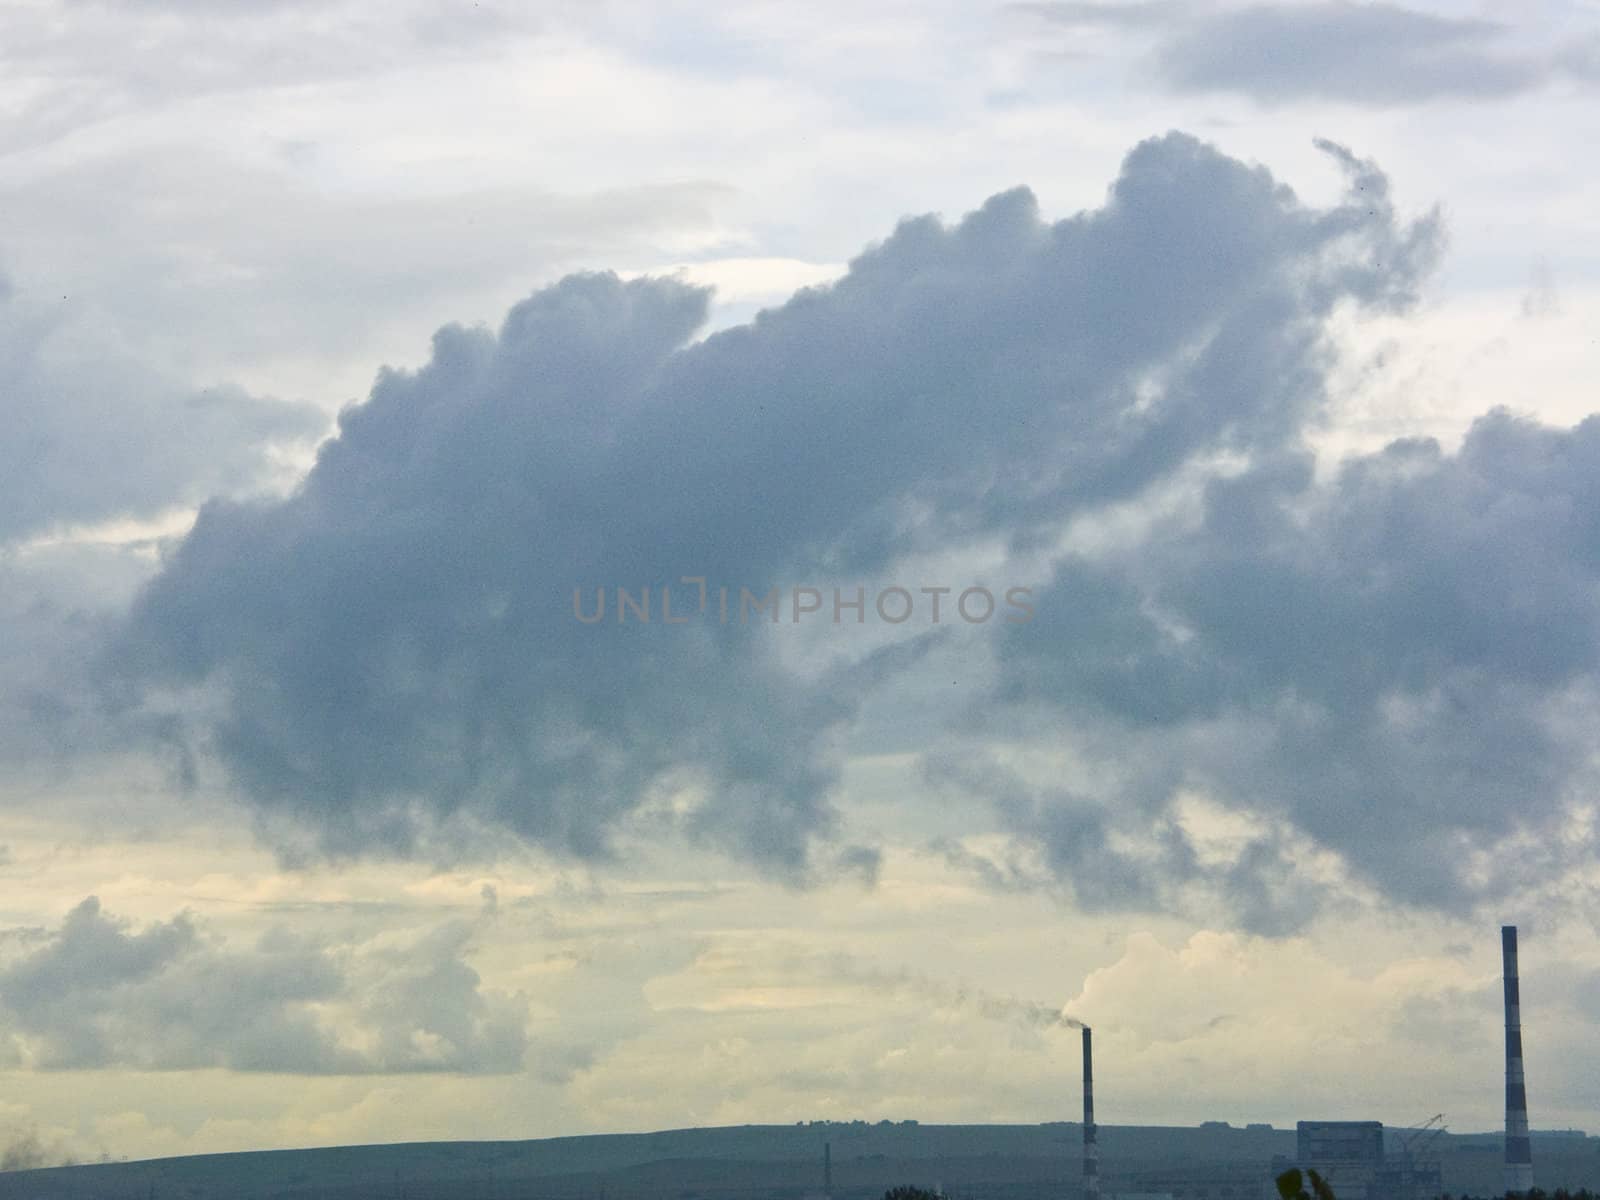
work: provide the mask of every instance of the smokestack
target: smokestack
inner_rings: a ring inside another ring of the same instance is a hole
[[[831,1152],[831,1142],[825,1142],[824,1149],[824,1191],[827,1196],[832,1197]]]
[[[1520,1020],[1520,1006],[1517,955],[1517,931],[1515,926],[1503,926],[1502,933],[1504,991],[1506,1034],[1506,1094],[1504,1182],[1507,1193],[1527,1194],[1533,1187],[1533,1172],[1524,1078]]]
[[[1093,1098],[1092,1045],[1090,1028],[1086,1026],[1082,1029],[1083,1109],[1083,1164],[1082,1168],[1084,1200],[1100,1200],[1096,1127],[1094,1117]]]

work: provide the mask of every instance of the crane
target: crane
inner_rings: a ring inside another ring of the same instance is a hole
[[[1401,1147],[1401,1156],[1408,1161],[1412,1161],[1436,1141],[1439,1136],[1447,1131],[1443,1123],[1446,1114],[1439,1113],[1434,1115],[1421,1125],[1412,1127],[1398,1135]]]

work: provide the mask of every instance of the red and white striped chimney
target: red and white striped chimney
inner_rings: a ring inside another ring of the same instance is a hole
[[[1506,1057],[1506,1089],[1504,1181],[1506,1193],[1525,1194],[1533,1188],[1533,1171],[1524,1077],[1520,1017],[1520,1003],[1517,955],[1517,928],[1505,925],[1502,930]]]

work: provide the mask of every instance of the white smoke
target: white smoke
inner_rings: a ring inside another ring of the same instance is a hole
[[[1064,1008],[1037,1001],[991,993],[968,983],[947,981],[906,968],[887,970],[842,954],[828,958],[827,973],[838,980],[882,992],[914,994],[941,1007],[967,1011],[990,1020],[1037,1029],[1062,1028],[1081,1030],[1087,1028],[1084,1023],[1066,1013]]]

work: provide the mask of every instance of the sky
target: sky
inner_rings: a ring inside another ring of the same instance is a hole
[[[1600,1086],[1587,1064],[1599,1011],[1600,423],[1600,255],[1600,6],[1591,1],[1414,5],[1331,0],[808,4],[6,0],[0,28],[0,1137],[37,1160],[855,1118],[994,1123],[1076,1119],[1077,1019],[1096,1028],[1100,1120],[1116,1124],[1372,1119],[1488,1131],[1503,1117],[1499,924],[1520,925],[1529,1108],[1534,1128],[1592,1127]]]

